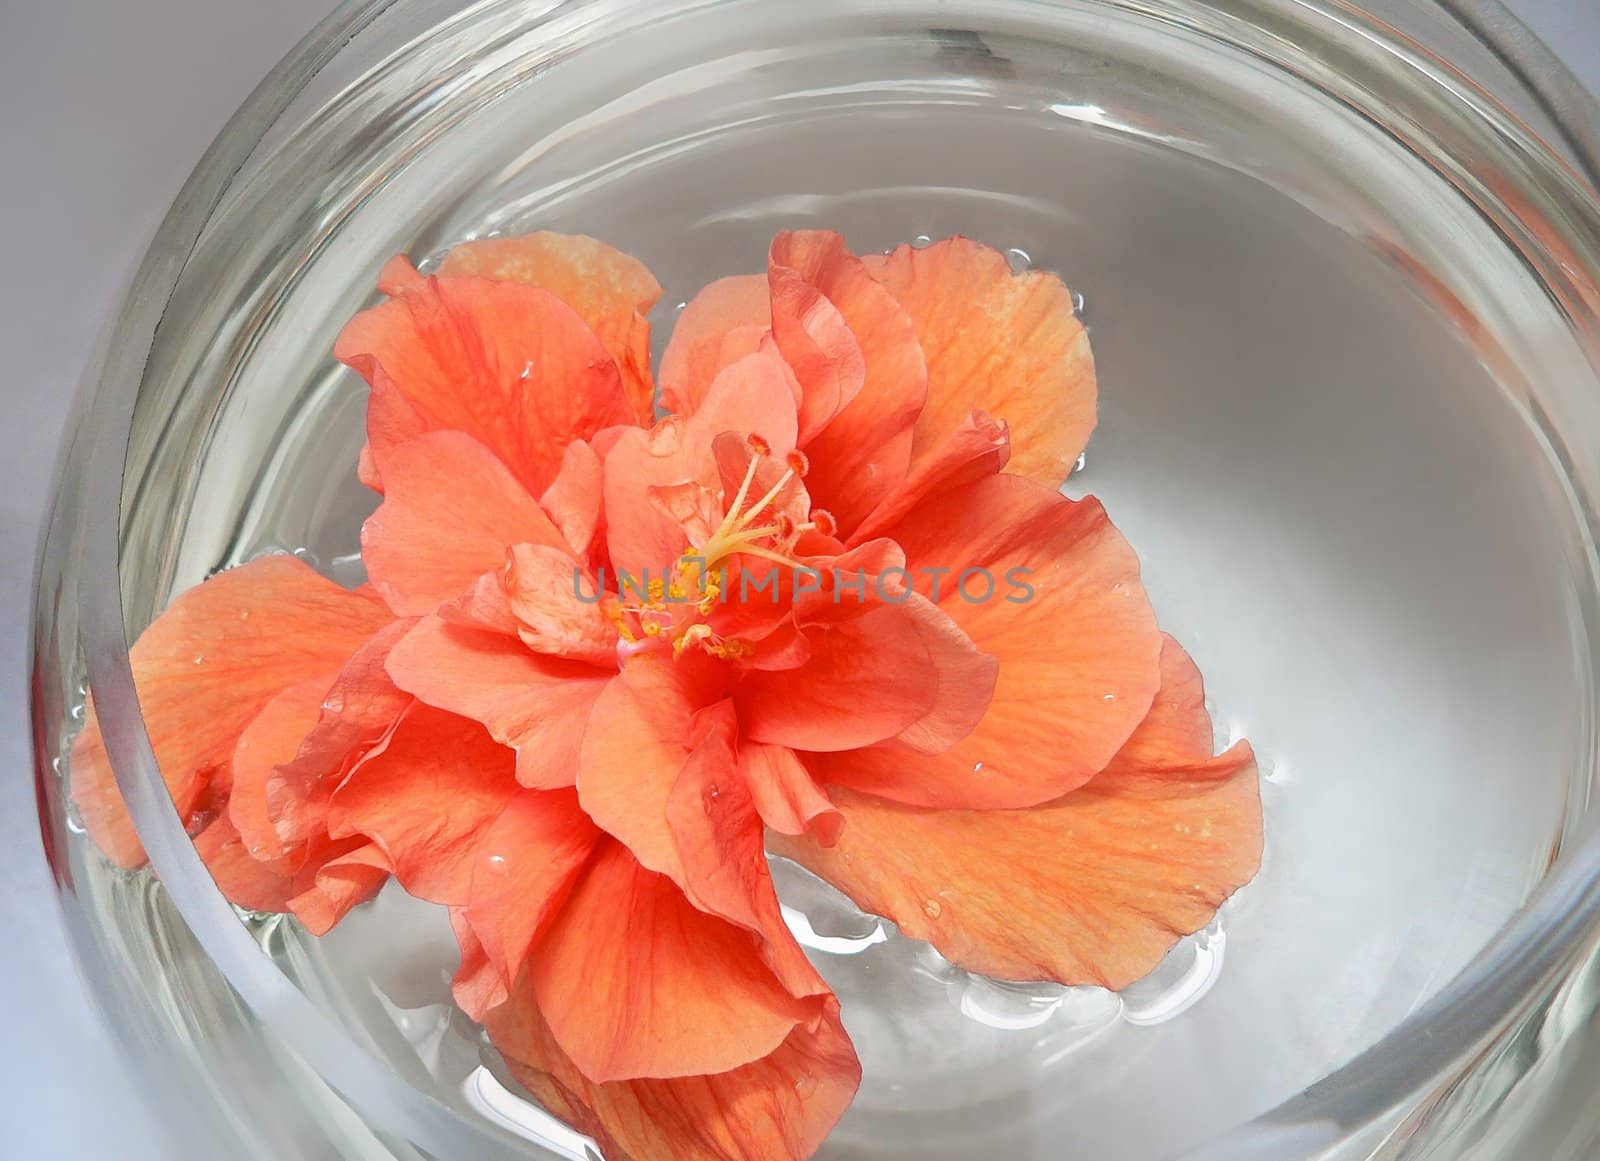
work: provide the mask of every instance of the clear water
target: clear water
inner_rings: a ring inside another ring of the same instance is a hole
[[[653,319],[659,351],[678,305],[716,275],[760,268],[770,234],[792,225],[840,228],[859,251],[963,232],[1062,275],[1084,297],[1103,389],[1100,427],[1068,492],[1098,494],[1139,551],[1157,611],[1205,671],[1221,742],[1249,736],[1263,758],[1268,853],[1259,877],[1152,975],[1123,994],[975,980],[792,867],[777,867],[792,925],[836,990],[867,1071],[860,1097],[824,1151],[825,1158],[1155,1158],[1185,1147],[1288,1098],[1381,1037],[1466,963],[1540,880],[1583,789],[1572,780],[1588,753],[1593,702],[1577,608],[1576,526],[1549,452],[1530,420],[1522,336],[1558,374],[1565,332],[1553,308],[1470,208],[1452,201],[1426,167],[1329,102],[1145,31],[1114,46],[1110,24],[1051,55],[1029,40],[922,32],[876,42],[827,42],[695,63],[612,92],[607,71],[510,92],[375,189],[279,294],[208,425],[186,525],[162,575],[176,586],[263,550],[300,549],[346,584],[359,580],[358,526],[375,501],[354,481],[365,389],[325,353],[390,251],[423,257],[465,237],[543,227],[598,235],[644,258],[667,289]],[[448,1003],[454,951],[442,914],[391,889],[320,942],[275,919],[259,923],[263,946],[402,1073],[479,1115],[528,1117],[484,1082],[481,1036]]]

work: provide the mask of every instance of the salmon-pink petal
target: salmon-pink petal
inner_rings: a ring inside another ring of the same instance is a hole
[[[458,943],[460,962],[451,983],[453,999],[472,1020],[481,1022],[489,1010],[505,1002],[510,994],[501,972],[490,961],[486,950],[465,914],[465,908],[451,908],[449,912],[452,930]]]
[[[801,445],[808,443],[862,392],[866,375],[864,352],[839,309],[800,272],[770,260],[768,277],[772,308],[772,327],[775,344],[800,386],[799,435]]]
[[[596,536],[602,515],[603,478],[601,457],[589,443],[579,440],[569,445],[564,452],[559,472],[551,485],[539,498],[540,503],[562,534],[569,548],[580,558],[586,559]]]
[[[234,905],[250,910],[265,912],[283,912],[294,893],[294,859],[258,860],[252,856],[229,818],[223,813],[207,826],[195,837],[195,847],[220,891]]]
[[[834,846],[844,819],[791,749],[747,741],[739,747],[738,762],[742,780],[748,786],[756,808],[766,826],[781,833],[796,836],[809,834],[823,847]]]
[[[748,339],[753,334],[756,340],[770,329],[771,317],[767,281],[763,274],[725,277],[706,286],[681,310],[659,367],[663,406],[670,412],[682,416],[698,410],[715,378],[737,357],[747,354],[755,348]]]
[[[1162,654],[1163,687],[1147,718],[1109,768],[1087,786],[1047,805],[1019,811],[926,810],[840,789],[832,794],[847,823],[831,851],[805,839],[773,836],[774,849],[797,860],[848,894],[858,905],[894,920],[906,934],[929,941],[955,964],[995,978],[1123,987],[1150,971],[1180,937],[1206,925],[1226,898],[1253,876],[1259,864],[1262,835],[1257,773],[1250,747],[1242,742],[1219,757],[1209,758],[1210,724],[1199,698],[1199,676],[1183,651],[1169,640]]]
[[[755,741],[814,751],[850,750],[891,738],[926,716],[937,700],[940,682],[927,646],[913,616],[901,607],[883,605],[855,619],[828,626],[810,639],[811,656],[800,669],[746,673],[734,694],[745,735]]]
[[[444,904],[467,905],[478,845],[485,831],[520,789],[515,778],[515,755],[493,740],[480,723],[424,706],[413,706],[381,745],[373,749],[335,792],[329,807],[329,833],[336,838],[364,834],[382,851],[399,882],[413,895]]]
[[[857,527],[848,540],[853,545],[881,535],[920,504],[950,489],[979,481],[1004,469],[1010,458],[1010,438],[1006,422],[993,420],[983,411],[974,411],[936,447],[919,459],[908,474]]]
[[[720,665],[697,651],[675,660],[663,652],[637,656],[628,662],[619,678],[609,684],[595,702],[582,743],[577,786],[582,806],[600,827],[624,843],[646,868],[681,880],[682,866],[666,825],[666,803],[677,775],[692,749],[695,712],[723,697]]]
[[[428,423],[378,368],[371,377],[367,416],[367,444],[362,447],[358,463],[358,477],[363,484],[375,491],[383,492],[383,485],[373,448],[391,449],[403,445],[432,429]]]
[[[352,850],[309,865],[296,876],[292,889],[295,893],[287,902],[287,908],[312,935],[325,935],[354,907],[375,897],[388,878],[391,869],[387,857],[373,844],[364,842]]]
[[[413,699],[394,685],[385,668],[389,652],[415,622],[397,619],[376,634],[353,655],[324,694],[317,720],[291,759],[257,774],[243,770],[237,749],[234,761],[235,787],[229,810],[238,814],[246,784],[261,783],[267,816],[274,831],[271,837],[263,834],[258,838],[268,853],[281,852],[325,832],[328,798],[345,773],[390,730]]]
[[[476,1019],[484,1008],[504,1000],[540,932],[564,903],[574,883],[603,837],[580,807],[574,790],[552,791],[520,790],[483,834],[472,871],[469,903],[458,915],[471,930],[488,966],[489,978],[469,979],[463,986]]]
[[[565,550],[542,545],[520,544],[510,549],[503,574],[509,609],[518,623],[517,635],[531,649],[538,653],[604,666],[615,665],[618,629],[602,609],[594,578]]]
[[[391,451],[384,464],[385,500],[362,527],[362,557],[374,585],[398,616],[422,616],[470,588],[480,575],[503,565],[508,547],[524,542],[566,547],[565,539],[541,506],[489,450],[469,436],[452,430],[429,433]]]
[[[257,858],[275,858],[291,853],[279,837],[269,802],[268,785],[278,765],[292,759],[320,719],[323,702],[338,674],[328,672],[288,688],[269,701],[239,735],[231,761],[231,787],[227,804],[228,816],[252,855]]]
[[[402,262],[386,269],[383,287],[393,298],[354,317],[338,338],[334,354],[374,385],[392,386],[415,413],[407,429],[460,430],[486,445],[534,496],[541,494],[557,476],[564,449],[575,439],[586,439],[608,426],[636,422],[635,412],[611,355],[577,313],[549,291],[526,284],[467,277],[419,278]],[[385,432],[368,428],[373,462],[387,490],[391,444],[376,442]]]
[[[609,551],[613,567],[634,577],[668,568],[688,545],[679,524],[649,500],[651,489],[695,482],[710,488],[720,487],[720,470],[712,449],[716,436],[728,431],[743,437],[753,433],[765,440],[779,461],[794,448],[798,430],[795,405],[782,360],[773,352],[764,351],[744,357],[721,372],[711,386],[701,407],[688,418],[670,418],[649,432],[637,430],[620,433],[604,462],[604,489]]]
[[[828,997],[830,991],[783,922],[764,847],[762,823],[750,785],[744,780],[736,752],[738,722],[731,703],[725,701],[706,708],[696,716],[693,747],[672,787],[665,814],[680,855],[684,893],[700,908],[758,934],[763,959],[790,994],[801,999]]]
[[[907,593],[904,607],[911,616],[929,654],[931,667],[939,679],[938,693],[927,713],[898,735],[898,741],[923,754],[940,754],[970,734],[987,713],[998,680],[999,662],[993,655],[981,651],[959,626],[937,606],[919,594]]]
[[[614,673],[577,662],[537,655],[515,639],[448,624],[436,616],[422,619],[392,650],[386,668],[397,685],[426,704],[482,722],[495,740],[517,751],[516,777],[523,786],[550,789],[572,785],[577,775],[579,749],[591,708]]]
[[[966,238],[954,237],[922,249],[903,246],[886,256],[866,256],[867,266],[905,308],[913,322],[928,366],[927,402],[916,425],[912,456],[918,460],[938,448],[976,408],[1009,423],[1014,450],[1008,470],[1057,488],[1066,480],[1095,426],[1096,379],[1088,335],[1076,314],[1073,296],[1056,276],[1041,271],[1013,274],[1004,254]]]
[[[912,428],[927,399],[927,368],[911,319],[896,299],[872,276],[861,260],[847,250],[841,236],[829,230],[779,233],[771,245],[772,262],[797,272],[838,310],[865,358],[864,387],[806,446],[814,468],[806,483],[817,503],[828,510],[847,533],[904,478],[911,456]]]
[[[219,574],[180,595],[135,643],[129,656],[145,728],[177,811],[188,821],[220,767],[226,766],[241,732],[268,701],[290,685],[337,670],[361,644],[391,618],[375,595],[341,589],[292,556],[269,556]],[[117,788],[93,712],[73,746],[71,774],[72,797],[91,836],[111,860],[129,869],[143,864],[145,855]]]
[[[762,824],[749,790],[740,777],[736,748],[739,724],[731,703],[724,700],[697,713],[692,726],[687,754],[669,790],[663,814],[678,852],[684,891],[697,907],[754,931],[761,928],[757,902],[762,880],[769,879],[761,846]]]
[[[860,1067],[833,1002],[816,1025],[797,1027],[777,1050],[757,1061],[723,1073],[666,1080],[636,1080],[597,1085],[583,1075],[553,1037],[529,985],[524,985],[486,1020],[490,1034],[517,1079],[549,1112],[595,1139],[609,1161],[776,1161],[811,1157],[852,1100],[860,1080]]]
[[[663,290],[642,262],[592,237],[541,231],[522,236],[475,241],[453,247],[439,268],[440,276],[473,276],[530,284],[551,291],[581,317],[616,362],[638,423],[651,421],[654,389],[650,373],[650,327],[644,316],[660,297]]]
[[[998,658],[999,672],[990,706],[977,728],[943,753],[915,759],[903,746],[888,746],[807,760],[824,784],[845,785],[912,805],[1009,809],[1049,801],[1084,784],[1103,769],[1148,711],[1158,686],[1161,636],[1139,578],[1138,559],[1093,498],[1078,503],[1021,476],[1003,474],[944,494],[938,503],[922,506],[888,532],[903,546],[919,592],[934,601],[982,652]]]
[[[627,1079],[676,1077],[721,1072],[758,1060],[774,1051],[808,1013],[808,1005],[787,992],[764,961],[750,932],[693,907],[673,880],[646,869],[620,844],[609,840],[598,849],[537,942],[525,970],[554,1038],[584,1076],[597,1083]]]

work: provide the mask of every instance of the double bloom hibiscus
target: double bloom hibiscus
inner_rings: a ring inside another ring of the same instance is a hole
[[[379,277],[387,301],[350,321],[335,352],[372,385],[362,479],[384,496],[362,533],[370,585],[346,592],[289,555],[258,558],[180,595],[131,653],[148,733],[169,788],[222,890],[242,907],[291,911],[320,934],[393,875],[409,893],[448,906],[463,956],[454,991],[537,1098],[620,1160],[809,1157],[849,1103],[861,1075],[836,1001],[781,921],[765,851],[785,854],[966,969],[1000,978],[1120,987],[1142,975],[1256,871],[1261,837],[1255,766],[1245,743],[1216,758],[1198,671],[1156,624],[1131,551],[1096,501],[1058,493],[1094,426],[1095,380],[1087,338],[1065,286],[1047,273],[1013,274],[999,253],[964,239],[857,258],[830,232],[778,236],[765,273],[716,281],[682,311],[659,372],[667,419],[655,424],[645,319],[661,290],[642,264],[592,239],[545,234],[462,245],[428,278],[398,258]],[[123,867],[144,861],[91,717],[73,752],[73,793],[91,835]],[[993,582],[1025,577],[1026,601]]]

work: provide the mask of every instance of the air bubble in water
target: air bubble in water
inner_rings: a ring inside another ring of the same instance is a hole
[[[934,241],[933,237],[927,234],[917,234],[912,240],[911,245],[917,249],[922,249],[932,245]]]
[[[1086,307],[1086,300],[1084,295],[1080,292],[1073,292],[1074,313],[1081,316],[1084,312]]]
[[[1031,269],[1033,264],[1032,259],[1028,252],[1020,248],[1015,247],[1005,250],[1005,256],[1009,266],[1014,273],[1022,273]]]

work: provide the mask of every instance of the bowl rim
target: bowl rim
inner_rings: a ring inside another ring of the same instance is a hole
[[[132,681],[121,584],[76,587],[79,631],[108,751],[124,755],[113,771],[156,873],[201,947],[264,1027],[309,1065],[363,1116],[437,1155],[471,1155],[513,1161],[540,1147],[495,1125],[465,1117],[407,1083],[317,1007],[257,946],[215,885],[171,805],[145,733]],[[1377,1042],[1302,1092],[1183,1156],[1190,1161],[1311,1157],[1375,1125],[1471,1059],[1551,993],[1600,927],[1600,839],[1597,835],[1550,872],[1516,914],[1455,978]],[[151,242],[80,396],[94,393],[75,438],[89,457],[81,478],[81,576],[119,577],[123,470],[134,413],[157,326],[198,238],[263,139],[309,84],[362,32],[411,0],[345,0],[278,63],[225,125],[187,180]],[[1359,7],[1360,0],[1260,0],[1316,18],[1356,24],[1368,40],[1431,76],[1463,85],[1523,150],[1569,173],[1586,196],[1591,223],[1600,226],[1600,105],[1557,57],[1496,0],[1422,0],[1472,35],[1521,84],[1561,137],[1558,148],[1457,67]],[[648,4],[649,0],[564,0],[563,11],[603,3]],[[36,572],[33,607],[39,611],[48,597]],[[41,786],[39,805],[48,830],[52,802]],[[1121,8],[1144,10],[1138,0],[1097,0]],[[1193,0],[1190,6],[1210,10],[1229,0]],[[88,953],[71,924],[80,964]],[[52,863],[65,858],[46,844]]]

